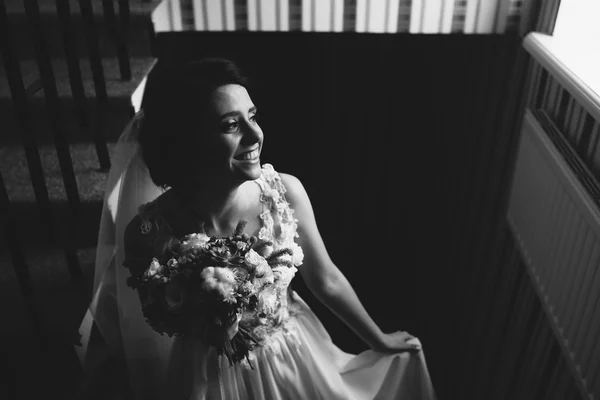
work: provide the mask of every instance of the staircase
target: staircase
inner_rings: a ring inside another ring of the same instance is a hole
[[[40,12],[37,26],[41,31],[55,80],[62,133],[67,141],[80,201],[76,216],[70,210],[54,138],[55,133],[47,106],[49,101],[41,83],[31,20],[24,9],[29,0],[4,0],[8,20],[9,38],[27,92],[26,127],[36,141],[55,226],[49,241],[48,226],[37,204],[23,144],[23,133],[10,90],[5,57],[0,69],[0,173],[10,201],[8,211],[3,213],[2,227],[7,228],[10,219],[15,222],[16,230],[3,229],[4,236],[0,240],[0,314],[3,318],[0,329],[0,399],[35,399],[45,396],[64,399],[71,398],[75,383],[79,381],[80,367],[72,346],[78,340],[77,330],[90,299],[99,219],[108,170],[101,165],[95,143],[102,137],[110,157],[113,153],[118,136],[139,105],[141,82],[156,61],[152,56],[152,12],[162,0],[129,0],[129,20],[121,49],[127,49],[131,78],[123,80],[118,48],[111,19],[106,18],[107,7],[115,10],[116,21],[120,23],[125,15],[117,0],[91,0],[93,20],[108,99],[99,98],[90,59],[87,25],[78,0],[68,0],[72,29],[70,36],[81,75],[84,99],[74,97],[69,74],[66,49],[61,29],[61,15],[57,11],[58,0],[37,0]],[[7,242],[15,236],[20,245],[29,276],[32,296],[19,282],[15,259]],[[81,270],[81,276],[72,273],[73,258],[67,263],[69,251],[76,255],[74,263]],[[40,323],[37,329],[30,308],[36,310]]]

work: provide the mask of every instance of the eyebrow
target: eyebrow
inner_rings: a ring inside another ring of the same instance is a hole
[[[222,119],[227,117],[236,116],[242,114],[238,111],[232,111],[222,114],[220,118]],[[248,110],[249,113],[257,111],[257,107],[255,105]]]

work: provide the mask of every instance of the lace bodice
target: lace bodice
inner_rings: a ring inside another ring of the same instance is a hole
[[[294,304],[294,296],[290,284],[303,260],[303,253],[301,248],[295,241],[297,234],[297,219],[293,217],[294,211],[285,198],[286,189],[282,182],[280,175],[276,172],[271,164],[263,164],[261,176],[255,181],[261,188],[260,201],[263,207],[260,215],[261,225],[258,235],[259,241],[256,245],[273,244],[264,249],[269,253],[286,247],[293,251],[293,268],[283,265],[274,267],[269,282],[258,292],[258,305],[256,310],[244,312],[240,325],[250,328],[259,341],[261,346],[268,345],[268,338],[276,334],[291,334],[286,323],[292,315],[301,309]],[[160,248],[173,232],[163,216],[156,200],[140,206],[138,215],[141,219],[140,231],[146,235],[151,235],[155,237],[154,243]],[[160,254],[164,249],[153,248],[153,254]]]

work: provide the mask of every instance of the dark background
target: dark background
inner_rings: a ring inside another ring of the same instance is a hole
[[[187,59],[207,55],[228,57],[239,63],[255,83],[251,96],[260,111],[260,123],[266,138],[261,162],[271,162],[278,171],[294,174],[303,182],[311,199],[320,231],[334,263],[344,272],[373,318],[385,331],[407,330],[421,339],[434,383],[440,388],[442,376],[464,367],[462,357],[456,355],[456,320],[451,317],[463,309],[456,298],[463,298],[471,272],[457,254],[455,238],[470,223],[466,219],[470,208],[481,206],[471,202],[478,189],[466,184],[484,170],[487,156],[498,142],[506,148],[511,141],[502,139],[501,118],[512,95],[510,77],[515,71],[518,39],[511,36],[332,34],[211,33],[181,32],[174,34],[159,34],[155,44],[159,60]],[[351,353],[366,350],[366,346],[305,289],[299,278],[293,286],[313,307],[338,345]],[[479,183],[479,190],[503,184],[490,174]],[[506,167],[511,159],[502,157],[496,161]],[[489,268],[484,263],[475,267],[482,270]],[[496,232],[500,227],[487,226]]]

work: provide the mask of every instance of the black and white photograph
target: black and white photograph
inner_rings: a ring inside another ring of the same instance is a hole
[[[139,400],[591,400],[600,397],[600,26],[600,0],[0,0],[0,375],[0,399]]]

